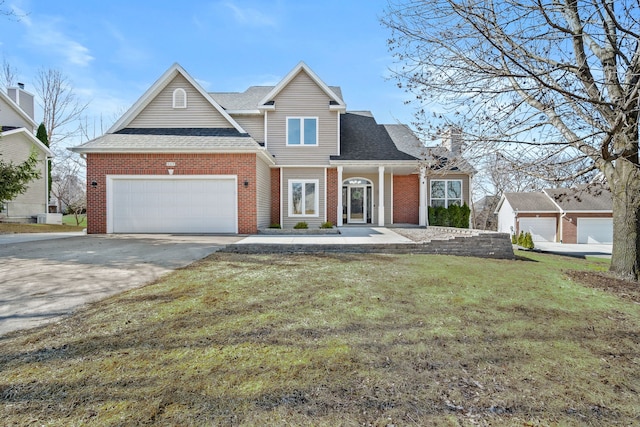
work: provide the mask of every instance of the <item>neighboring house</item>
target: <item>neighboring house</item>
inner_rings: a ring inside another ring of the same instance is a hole
[[[534,241],[541,241],[571,243],[594,243],[611,244],[613,240],[612,200],[610,191],[602,184],[590,184],[592,185],[566,189],[546,189],[540,192],[516,193],[504,193],[496,209],[498,216],[498,231],[517,234],[522,231],[531,233]]]
[[[73,149],[87,158],[88,233],[172,232],[181,233],[253,233],[274,223],[290,228],[303,221],[315,229],[327,220],[337,225],[410,223],[425,225],[427,204],[468,203],[472,168],[437,165],[427,171],[426,166],[437,162],[420,160],[424,146],[406,125],[378,125],[370,112],[348,112],[339,87],[327,85],[302,61],[275,86],[254,86],[241,93],[208,93],[178,63],[171,66],[104,135]],[[451,153],[442,147],[440,154]]]
[[[52,151],[36,138],[34,134],[37,124],[34,120],[34,99],[33,95],[25,91],[22,85],[8,89],[8,94],[0,92],[0,160],[19,164],[28,159],[34,149],[37,154],[40,171],[40,178],[35,180],[30,183],[25,193],[19,195],[10,201],[6,201],[0,207],[0,218],[15,218],[30,219],[47,212],[48,192],[48,165],[47,158],[52,157]]]

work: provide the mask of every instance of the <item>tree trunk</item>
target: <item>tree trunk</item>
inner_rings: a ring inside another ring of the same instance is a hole
[[[618,159],[612,176],[608,178],[613,200],[613,237],[614,243],[610,271],[623,278],[636,281],[640,272],[640,174],[637,165],[627,160]]]

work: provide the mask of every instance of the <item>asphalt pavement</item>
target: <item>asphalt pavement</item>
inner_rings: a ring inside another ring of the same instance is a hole
[[[242,236],[226,235],[96,235],[64,235],[54,236],[0,235],[0,335],[57,320],[86,304],[148,283],[173,270],[187,265],[239,240]]]

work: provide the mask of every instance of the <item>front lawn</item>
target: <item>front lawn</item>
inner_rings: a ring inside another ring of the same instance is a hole
[[[86,215],[80,215],[77,222],[74,215],[64,215],[62,221],[62,225],[52,224],[19,223],[0,223],[0,234],[21,233],[46,233],[65,232],[82,231],[86,226]],[[78,226],[77,224],[79,220],[80,224]]]
[[[640,425],[640,311],[636,301],[598,284],[590,275],[569,270],[603,271],[606,263],[530,253],[516,261],[421,255],[338,255],[334,256],[217,254],[162,278],[157,283],[107,299],[57,324],[0,338],[0,417],[6,425],[329,425],[445,425],[502,425],[525,426],[552,425]]]

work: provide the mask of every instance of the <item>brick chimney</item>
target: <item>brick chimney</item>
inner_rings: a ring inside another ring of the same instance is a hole
[[[19,82],[17,87],[11,87],[7,89],[9,97],[27,114],[30,118],[35,120],[34,113],[34,95],[24,90],[24,84]]]

